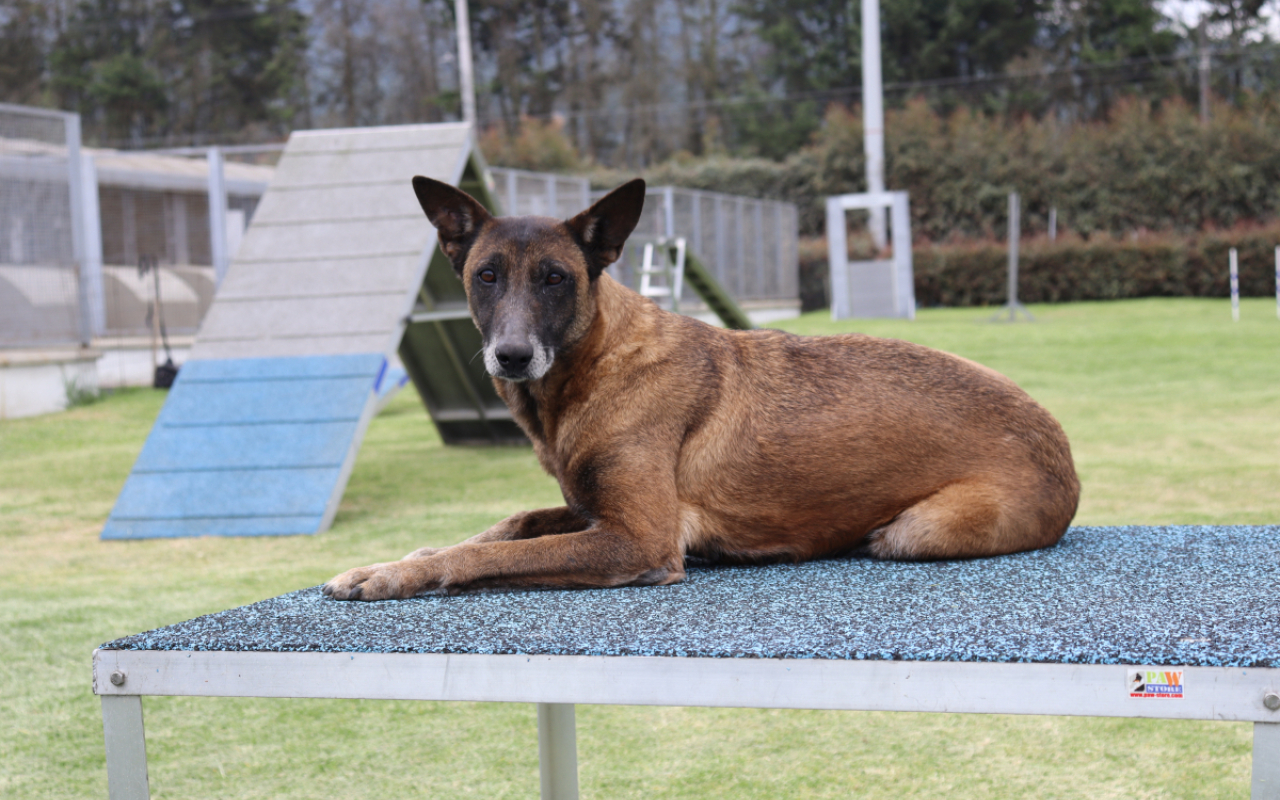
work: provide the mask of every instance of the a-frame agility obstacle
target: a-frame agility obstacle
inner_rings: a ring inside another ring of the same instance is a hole
[[[496,214],[501,213],[467,124],[440,124],[299,132],[291,136],[248,231],[102,533],[103,539],[316,533],[327,529],[333,520],[365,432],[388,380],[388,357],[397,352],[445,443],[515,444],[527,441],[476,358],[483,343],[469,316],[464,292],[411,191],[410,177],[419,173],[461,187]],[[722,289],[714,300],[734,305]]]
[[[426,221],[409,182],[418,173],[461,186],[498,214],[467,124],[446,124],[302,132],[291,136],[270,185],[161,412],[102,532],[103,539],[228,535],[302,534],[323,531],[332,522],[387,371],[388,357],[397,350],[446,441],[519,441],[523,438],[479,365],[469,363],[481,340],[468,316],[461,286],[436,246],[435,230]]]

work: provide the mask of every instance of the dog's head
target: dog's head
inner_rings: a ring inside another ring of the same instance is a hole
[[[596,311],[596,281],[607,266],[617,260],[643,209],[646,183],[639,178],[622,185],[570,220],[562,221],[538,216],[492,217],[476,199],[447,184],[419,176],[413,179],[413,188],[429,220],[437,229],[440,246],[464,284],[472,316],[483,337],[485,367],[492,376],[514,381],[538,380],[551,368],[557,354],[579,342],[589,328]]]

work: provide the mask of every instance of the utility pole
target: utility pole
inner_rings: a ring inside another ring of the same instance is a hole
[[[874,194],[883,193],[885,189],[884,166],[884,127],[880,19],[879,0],[861,0],[862,32],[862,83],[864,126],[864,145],[867,179],[867,192]],[[886,247],[887,237],[885,208],[880,206],[870,209],[870,231],[877,249]]]
[[[460,87],[463,120],[475,127],[477,120],[468,5],[468,0],[455,0],[455,13],[457,29]]]

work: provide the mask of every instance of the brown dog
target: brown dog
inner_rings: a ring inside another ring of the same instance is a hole
[[[324,592],[336,598],[374,600],[483,587],[601,587],[676,583],[685,576],[685,554],[735,561],[803,560],[865,547],[874,557],[928,559],[992,556],[1053,545],[1063,534],[1077,509],[1079,486],[1065,433],[1051,415],[1008,379],[971,361],[905,342],[855,335],[807,338],[774,331],[728,331],[664,311],[604,274],[639,220],[645,183],[631,180],[568,222],[538,217],[493,218],[475,199],[446,184],[416,176],[414,190],[464,285],[496,388],[530,439],[542,467],[559,481],[566,506],[519,513],[457,546],[419,549],[402,560],[349,570],[326,583]]]

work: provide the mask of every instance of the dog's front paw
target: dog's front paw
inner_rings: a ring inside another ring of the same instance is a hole
[[[399,562],[389,562],[349,570],[328,581],[322,588],[324,594],[339,600],[356,600],[371,601],[412,597],[416,592],[416,587],[411,586]]]

